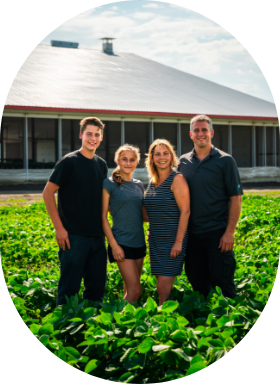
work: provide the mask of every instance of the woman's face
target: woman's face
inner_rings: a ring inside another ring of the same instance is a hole
[[[131,174],[135,169],[138,164],[138,162],[136,154],[135,155],[134,151],[129,150],[126,150],[122,151],[119,158],[116,162],[120,169],[120,172],[122,172],[126,174]]]
[[[163,170],[171,167],[172,160],[172,156],[168,149],[165,145],[157,145],[155,148],[153,156],[153,162],[157,169],[161,169]]]

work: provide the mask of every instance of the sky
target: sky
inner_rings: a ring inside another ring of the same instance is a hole
[[[141,0],[133,1],[116,2],[98,7],[80,14],[64,23],[44,38],[40,44],[50,44],[51,39],[78,42],[80,48],[101,50],[102,43],[99,39],[103,37],[114,37],[114,52],[129,52],[220,84],[265,100],[273,102],[273,98],[267,82],[257,64],[245,48],[226,30],[211,20],[197,13],[186,8],[167,3]]]

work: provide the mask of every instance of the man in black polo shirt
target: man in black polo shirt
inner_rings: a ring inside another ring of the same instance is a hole
[[[232,298],[236,296],[234,281],[234,274],[236,266],[233,249],[235,229],[240,215],[241,207],[241,197],[243,193],[239,173],[235,161],[230,155],[214,147],[210,142],[214,134],[211,119],[205,115],[197,115],[191,121],[190,136],[194,143],[194,148],[191,152],[181,156],[178,170],[184,175],[189,185],[191,207],[190,205],[189,238],[186,254],[185,267],[186,274],[194,290],[200,292],[206,297],[212,288],[219,286],[222,290],[224,296]]]
[[[102,301],[105,290],[107,258],[101,219],[101,204],[103,180],[107,177],[107,166],[105,161],[94,153],[103,139],[104,124],[96,117],[84,118],[80,123],[80,138],[82,142],[81,149],[68,154],[58,161],[43,192],[43,196],[47,210],[55,228],[56,240],[59,246],[59,257],[61,265],[61,274],[58,287],[57,305],[66,303],[65,296],[70,297],[79,292],[82,279],[84,279],[85,290],[83,294],[84,298],[93,301]],[[56,206],[54,194],[58,190],[58,210]]]

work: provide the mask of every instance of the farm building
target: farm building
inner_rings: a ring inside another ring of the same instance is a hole
[[[201,113],[209,115],[213,119],[214,129],[213,144],[222,150],[231,154],[236,160],[243,182],[280,182],[279,127],[276,109],[274,104],[130,53],[114,53],[112,40],[104,37],[102,50],[79,49],[77,43],[52,41],[50,45],[38,45],[23,64],[12,85],[6,101],[1,124],[1,170],[0,181],[46,180],[55,162],[63,155],[80,148],[79,129],[79,121],[86,116],[98,116],[105,124],[104,140],[96,153],[107,161],[109,168],[114,167],[114,152],[124,142],[139,145],[142,157],[138,173],[145,182],[144,158],[150,144],[155,138],[165,138],[171,141],[179,155],[191,151],[193,144],[189,136],[190,121],[193,116]]]

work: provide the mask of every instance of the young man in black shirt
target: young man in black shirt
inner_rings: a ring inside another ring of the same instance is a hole
[[[107,257],[101,220],[101,204],[103,180],[107,177],[107,163],[95,153],[103,138],[104,125],[97,117],[87,117],[80,122],[80,137],[83,146],[78,150],[64,156],[58,161],[43,192],[43,196],[47,210],[55,228],[56,240],[59,246],[59,257],[61,265],[61,275],[58,287],[57,305],[66,304],[65,296],[70,297],[79,292],[82,279],[84,279],[85,290],[83,294],[84,298],[93,301],[102,301],[105,290],[107,261]],[[58,209],[56,206],[54,194],[58,191]]]

